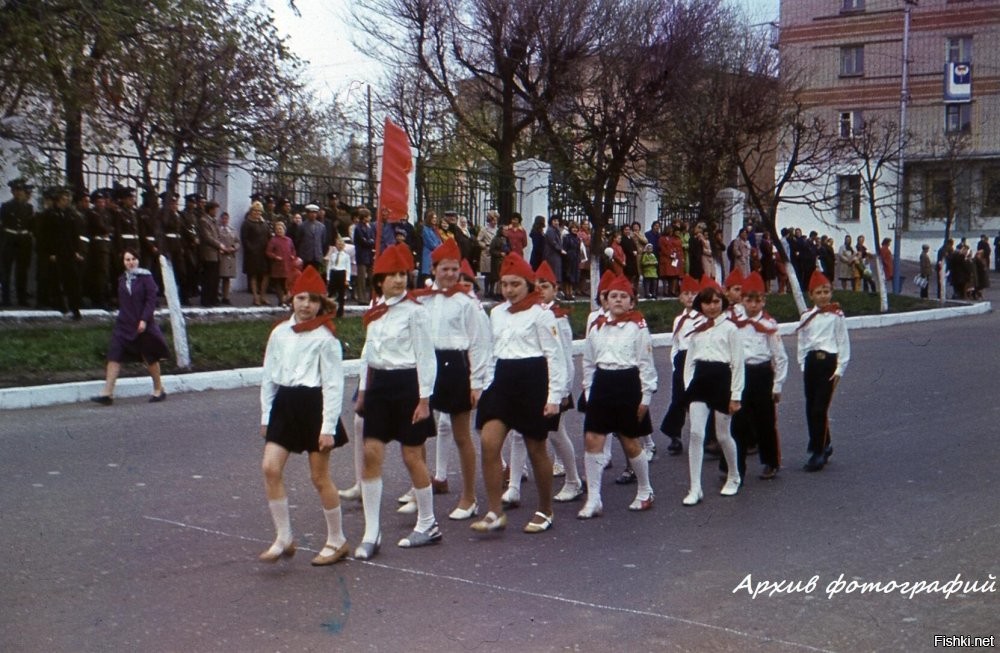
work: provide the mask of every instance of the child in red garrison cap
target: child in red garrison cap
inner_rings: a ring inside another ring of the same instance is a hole
[[[340,421],[344,385],[341,344],[334,334],[332,304],[325,296],[325,284],[313,268],[308,266],[292,289],[292,316],[276,325],[269,337],[264,360],[261,389],[261,433],[265,440],[262,467],[269,506],[277,533],[275,543],[258,557],[262,562],[277,562],[280,558],[294,555],[296,547],[291,530],[288,501],[283,481],[283,471],[290,453],[308,452],[311,477],[321,499],[329,533],[325,545],[311,563],[317,566],[333,564],[345,557],[349,550],[341,525],[341,509],[337,490],[330,477],[329,462],[331,450],[348,442],[346,433]]]
[[[848,364],[850,357],[850,344],[845,317],[838,304],[832,302],[832,283],[817,269],[809,280],[808,293],[815,306],[803,314],[796,330],[798,339],[797,359],[803,376],[809,437],[808,452],[810,456],[804,467],[809,472],[821,471],[833,453],[829,429],[828,412],[834,391]]]

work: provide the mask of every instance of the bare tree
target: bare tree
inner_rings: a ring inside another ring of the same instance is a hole
[[[547,7],[534,49],[532,75],[520,79],[525,99],[533,108],[548,155],[595,227],[591,245],[594,252],[602,251],[602,233],[610,221],[619,189],[624,178],[642,173],[642,166],[657,145],[650,140],[661,128],[674,107],[685,98],[705,57],[704,50],[718,15],[717,3],[651,0],[647,1],[595,0],[591,2],[553,2]]]
[[[514,208],[515,180],[513,166],[517,139],[535,121],[531,109],[517,100],[517,79],[527,74],[532,56],[530,48],[540,24],[539,17],[549,4],[544,0],[360,0],[355,3],[354,17],[368,37],[381,46],[373,50],[385,62],[394,66],[415,66],[424,72],[427,80],[446,100],[455,118],[467,133],[490,149],[499,175],[498,208],[502,216],[509,216]]]

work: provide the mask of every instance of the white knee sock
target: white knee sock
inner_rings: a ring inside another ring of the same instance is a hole
[[[414,489],[414,493],[418,510],[418,517],[415,530],[422,532],[428,531],[435,524],[432,486],[428,485],[427,487]]]
[[[604,463],[604,458],[603,454],[585,452],[584,457],[584,467],[588,492],[587,503],[591,505],[595,505],[601,502],[601,485]]]
[[[640,451],[639,455],[630,459],[631,466],[636,475],[637,485],[637,490],[636,497],[640,499],[647,499],[653,492],[650,484],[649,471],[649,464],[644,451]]]
[[[290,520],[289,503],[287,497],[285,498],[267,501],[276,531],[276,544],[287,546],[292,540],[292,534]]]
[[[327,525],[328,535],[326,545],[334,549],[338,548],[345,543],[346,539],[343,533],[342,526],[342,515],[341,506],[330,509],[324,509],[324,514]]]
[[[603,464],[606,465],[611,460],[612,454],[612,441],[615,439],[613,434],[608,434],[605,439],[603,450]]]
[[[580,479],[575,456],[575,449],[564,427],[561,423],[559,429],[548,438],[552,444],[557,456],[561,461],[564,467],[566,474],[566,478],[565,482],[580,485]]]
[[[727,479],[735,480],[740,478],[737,463],[737,453],[736,444],[730,432],[731,415],[715,411],[715,418],[716,436],[723,453],[728,469],[728,474]]]
[[[651,449],[654,445],[652,435],[645,435],[647,436],[642,436],[641,440],[643,444],[643,449]]]
[[[378,539],[380,531],[380,505],[383,487],[383,481],[381,477],[369,480],[361,480],[362,499],[365,518],[365,530],[362,541],[374,544]]]
[[[515,431],[511,431],[510,467],[510,475],[509,486],[519,491],[522,483],[524,467],[527,459],[527,451],[523,436],[519,433]]]
[[[447,480],[448,476],[448,463],[449,455],[454,438],[450,416],[449,414],[438,411],[434,411],[435,420],[437,425],[437,431],[435,457],[435,469],[434,478],[438,480]]]
[[[355,478],[355,484],[360,484],[362,477],[364,450],[363,428],[364,422],[363,418],[356,415],[354,417],[354,445],[353,449]]]
[[[690,480],[690,488],[697,491],[701,491],[701,476],[704,451],[705,428],[710,410],[708,406],[701,402],[692,402],[689,408],[691,421],[690,440],[688,449]]]

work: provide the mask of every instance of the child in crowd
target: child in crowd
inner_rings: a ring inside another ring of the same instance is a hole
[[[653,244],[646,244],[643,249],[640,261],[640,268],[643,279],[644,295],[647,299],[655,299],[657,295],[657,287],[659,278],[658,273],[658,267],[659,265],[657,257],[653,250]]]

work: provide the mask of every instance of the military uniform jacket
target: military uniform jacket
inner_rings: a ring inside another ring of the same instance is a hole
[[[7,238],[30,235],[34,225],[34,207],[29,203],[12,199],[0,205],[0,227],[3,231],[0,237]]]

